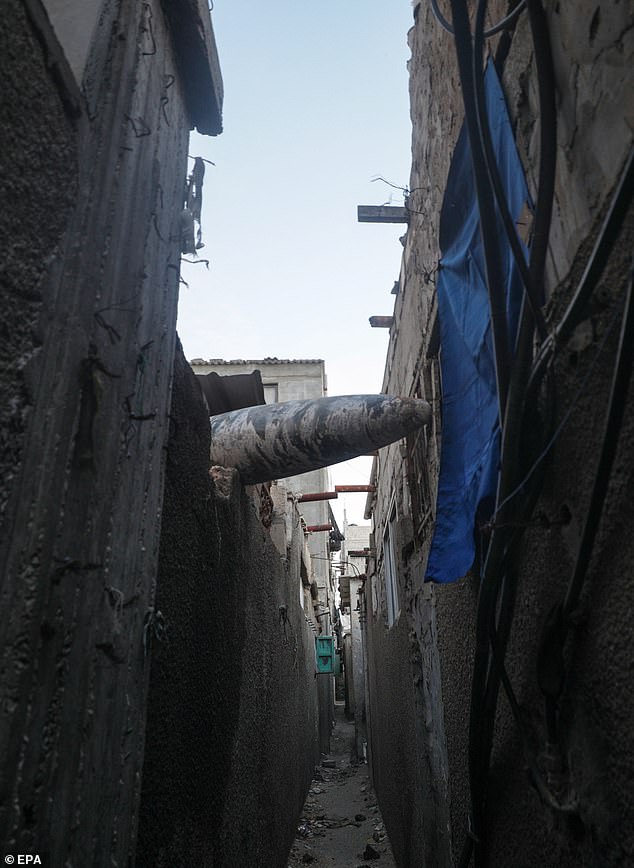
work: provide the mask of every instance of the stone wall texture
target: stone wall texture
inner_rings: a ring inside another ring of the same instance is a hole
[[[427,459],[432,494],[429,518],[417,525],[399,444],[380,452],[376,470],[378,486],[373,512],[375,555],[369,566],[368,625],[370,707],[369,732],[375,786],[399,866],[448,866],[457,863],[467,834],[469,805],[468,733],[479,578],[470,574],[452,586],[424,586],[423,576],[433,525],[433,502],[439,462],[440,388],[433,331],[439,218],[450,161],[464,115],[452,37],[440,28],[427,3],[415,4],[415,23],[409,35],[411,115],[413,124],[410,217],[386,363],[384,390],[392,394],[421,394],[433,403],[437,422],[428,434]],[[630,722],[634,708],[630,670],[633,542],[626,530],[632,519],[632,403],[630,394],[602,518],[577,619],[566,647],[567,674],[561,708],[562,753],[578,809],[567,817],[545,806],[527,779],[524,750],[505,697],[500,697],[495,729],[486,820],[490,866],[622,866],[634,859],[634,823],[628,807],[634,799],[634,744]],[[554,362],[556,425],[564,424],[549,453],[544,485],[534,515],[542,517],[524,534],[515,616],[507,658],[507,670],[530,736],[532,754],[542,762],[545,743],[544,703],[535,675],[539,641],[549,613],[567,589],[596,470],[634,240],[630,212],[584,320],[568,344],[559,348]],[[556,324],[579,279],[632,144],[634,34],[631,2],[545,4],[555,66],[558,126],[556,192],[547,271],[547,316]],[[539,143],[536,77],[528,23],[523,13],[511,33],[491,39],[530,189],[535,192]],[[400,617],[391,629],[386,622],[382,537],[389,504],[397,494]],[[491,3],[490,21],[504,14],[502,6]]]

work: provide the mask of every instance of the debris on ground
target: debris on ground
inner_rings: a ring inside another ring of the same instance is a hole
[[[375,795],[370,784],[367,765],[354,759],[354,723],[346,720],[341,707],[337,707],[336,725],[331,738],[331,752],[322,756],[309,791],[297,829],[297,835],[289,856],[288,868],[304,868],[307,864],[317,868],[372,868],[368,863],[381,868],[395,868],[395,863]]]

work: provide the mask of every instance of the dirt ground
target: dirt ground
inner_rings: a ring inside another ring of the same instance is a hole
[[[336,725],[331,738],[331,754],[322,757],[322,764],[316,771],[301,817],[296,838],[290,854],[287,868],[303,868],[307,865],[343,868],[395,868],[395,863],[375,796],[370,785],[367,765],[352,761],[354,742],[354,723],[345,719],[342,706],[336,705]]]

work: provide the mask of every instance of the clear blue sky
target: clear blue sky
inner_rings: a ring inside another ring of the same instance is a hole
[[[356,219],[357,204],[403,203],[399,192],[371,179],[380,175],[403,187],[409,183],[411,126],[409,121],[407,32],[413,23],[410,0],[327,0],[317,3],[300,0],[215,0],[212,16],[225,87],[224,133],[216,139],[192,135],[190,153],[216,162],[205,169],[202,258],[210,259],[210,266],[183,264],[182,275],[190,287],[181,287],[178,328],[187,358],[325,358],[330,395],[381,391],[388,332],[369,328],[368,316],[392,313],[394,297],[389,293],[399,272],[404,226],[359,224]],[[367,459],[333,472],[335,482],[368,482]],[[349,520],[362,521],[364,497],[356,494],[332,503],[339,520],[345,504]]]

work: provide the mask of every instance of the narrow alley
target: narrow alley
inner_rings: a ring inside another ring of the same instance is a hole
[[[335,703],[335,725],[331,738],[331,752],[327,755],[323,755],[320,766],[316,768],[314,778],[300,818],[297,835],[290,854],[288,868],[302,868],[306,865],[321,866],[335,866],[339,868],[369,868],[370,864],[382,868],[396,868],[376,798],[370,783],[367,764],[356,760],[354,751],[355,731],[354,722],[346,719],[343,703]]]
[[[0,864],[74,868],[632,868],[634,856],[634,0],[352,0],[319,4],[292,0],[1,0],[0,16],[0,521]]]

